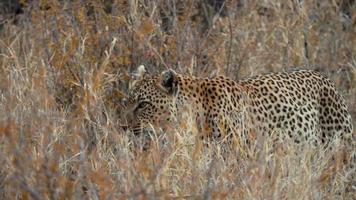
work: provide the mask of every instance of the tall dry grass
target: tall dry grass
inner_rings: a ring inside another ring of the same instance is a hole
[[[187,119],[164,133],[160,129],[152,133],[152,144],[150,149],[144,152],[132,148],[132,136],[119,127],[122,116],[121,99],[127,91],[130,74],[138,65],[145,64],[153,74],[169,67],[183,73],[204,76],[223,74],[236,79],[267,72],[288,70],[296,66],[303,68],[318,68],[334,80],[338,89],[345,97],[354,119],[356,112],[355,102],[356,94],[355,3],[340,0],[330,1],[227,1],[224,8],[217,8],[203,1],[78,1],[49,0],[45,1],[23,1],[24,13],[16,17],[16,25],[9,17],[0,28],[0,199],[7,199],[224,199],[355,199],[355,167],[342,164],[338,141],[328,149],[306,144],[296,144],[288,140],[279,141],[275,136],[264,138],[247,148],[231,148],[227,153],[221,145],[212,142],[206,145],[200,140],[192,117],[186,112]]]

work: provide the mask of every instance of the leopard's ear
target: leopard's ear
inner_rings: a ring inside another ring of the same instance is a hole
[[[145,65],[140,65],[137,69],[133,74],[134,79],[142,79],[140,78],[144,77],[145,74],[147,74],[147,72],[144,66]]]
[[[170,69],[169,69],[167,70],[166,70],[161,73],[159,81],[160,81],[159,86],[163,91],[171,95],[175,93],[177,90],[177,82],[176,80],[177,74],[174,70]]]
[[[130,73],[129,85],[129,89],[134,87],[135,84],[140,81],[144,78],[146,74],[148,74],[144,66],[145,65],[141,65],[132,73]]]

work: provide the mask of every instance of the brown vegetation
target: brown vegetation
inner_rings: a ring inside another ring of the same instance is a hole
[[[262,138],[258,145],[245,149],[238,147],[225,154],[217,144],[202,145],[188,112],[186,121],[164,134],[159,130],[152,134],[153,143],[147,152],[130,150],[131,136],[119,127],[122,114],[121,99],[127,91],[130,73],[143,63],[153,74],[170,67],[182,73],[204,76],[225,74],[234,80],[267,72],[289,70],[296,67],[319,69],[334,80],[338,89],[346,99],[354,120],[356,115],[356,6],[354,1],[339,0],[281,1],[233,0],[217,5],[209,1],[182,1],[168,0],[151,1],[131,0],[74,1],[54,0],[20,1],[23,13],[15,16],[0,13],[0,199],[148,199],[169,199],[174,198],[211,199],[355,199],[355,168],[343,165],[338,159],[340,152],[336,144],[327,150],[319,147],[278,140],[277,136]]]

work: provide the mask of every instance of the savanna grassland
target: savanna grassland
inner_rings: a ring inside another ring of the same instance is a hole
[[[345,97],[355,125],[356,108],[356,3],[352,0],[311,0],[307,1],[291,0],[286,1],[238,0],[223,1],[201,0],[184,1],[166,0],[149,1],[145,0],[104,0],[100,1],[62,0],[19,1],[21,12],[12,12],[7,0],[1,2],[0,25],[0,199],[268,199],[356,199],[355,163],[353,159],[346,165],[342,160],[337,137],[328,148],[279,139],[276,135],[261,139],[250,147],[238,146],[226,152],[216,143],[202,144],[190,112],[184,113],[184,120],[166,131],[156,130],[151,136],[152,140],[150,148],[145,152],[132,147],[132,134],[122,129],[123,117],[122,100],[127,93],[132,72],[142,63],[150,73],[158,73],[167,68],[172,68],[181,73],[205,77],[217,75],[225,75],[235,80],[264,73],[300,69],[317,69],[331,78],[339,92]]]

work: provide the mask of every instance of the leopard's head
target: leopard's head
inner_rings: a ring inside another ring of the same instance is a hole
[[[126,106],[125,117],[127,122],[128,128],[135,133],[139,133],[143,130],[147,128],[151,127],[151,125],[157,125],[163,121],[169,120],[172,114],[172,110],[174,107],[174,95],[176,92],[176,86],[175,79],[176,73],[172,70],[168,70],[159,75],[152,75],[146,72],[145,68],[141,65],[137,70],[137,72],[135,75],[135,79],[132,83],[129,89],[128,97],[126,100]]]

